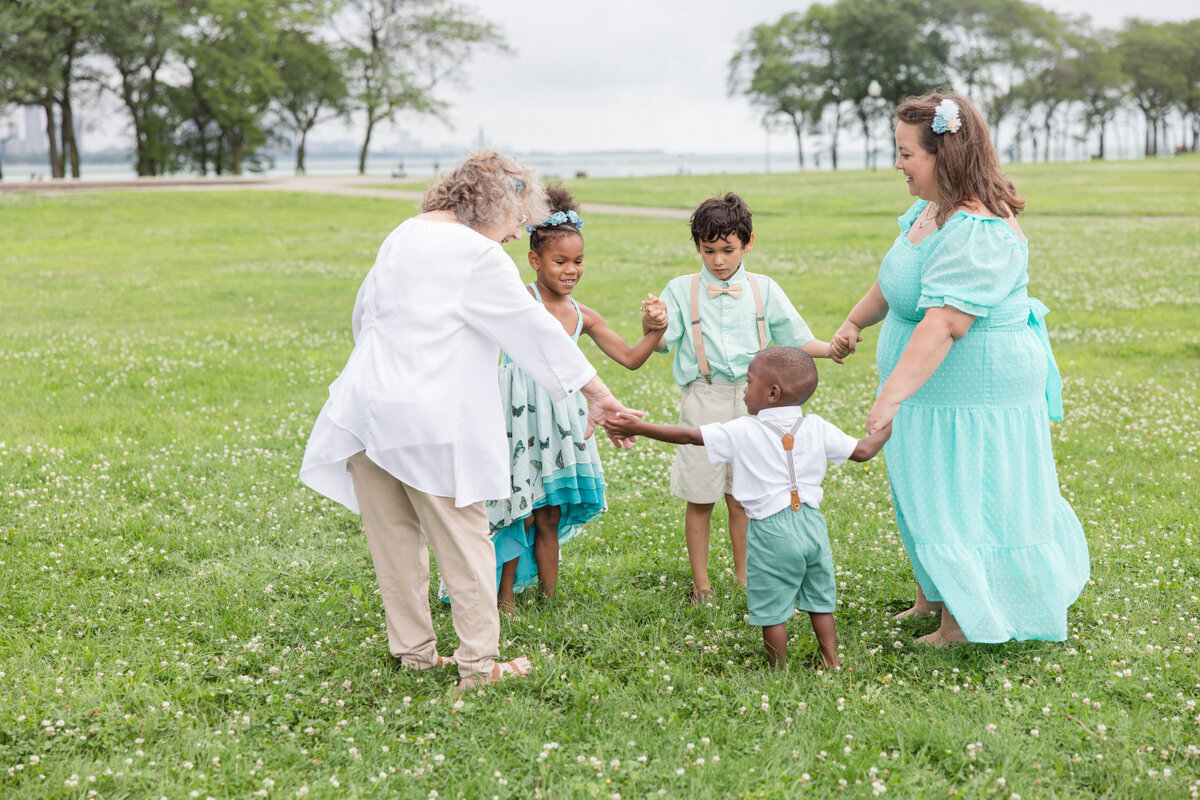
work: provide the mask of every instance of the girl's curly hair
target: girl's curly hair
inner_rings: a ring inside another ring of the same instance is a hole
[[[567,220],[557,225],[544,225],[535,223],[529,237],[530,251],[541,253],[544,247],[553,239],[562,235],[575,235],[582,238],[581,229]],[[540,221],[557,212],[578,211],[578,203],[570,191],[560,184],[546,184],[545,190],[549,204],[549,213],[541,217],[533,218]]]
[[[467,159],[442,175],[426,193],[421,204],[421,211],[452,210],[459,222],[477,230],[495,225],[545,219],[548,205],[545,189],[534,179],[533,170],[511,156],[505,156],[492,149],[485,149],[475,153],[468,153]]]

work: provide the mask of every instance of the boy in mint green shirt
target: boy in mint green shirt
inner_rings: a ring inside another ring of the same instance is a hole
[[[726,422],[747,414],[744,398],[746,375],[752,357],[770,344],[799,347],[813,357],[829,357],[829,342],[817,340],[778,284],[766,275],[748,273],[741,262],[754,243],[751,210],[737,194],[730,193],[704,201],[691,216],[691,234],[704,266],[700,272],[672,279],[660,295],[668,309],[668,326],[663,338],[663,352],[673,352],[673,377],[681,389],[679,425],[690,427]],[[733,496],[729,464],[711,464],[702,445],[678,445],[671,476],[671,493],[685,501],[685,538],[692,575],[691,602],[702,603],[713,594],[707,568],[712,510],[723,496],[727,507],[736,578],[744,586],[746,582],[746,512]]]

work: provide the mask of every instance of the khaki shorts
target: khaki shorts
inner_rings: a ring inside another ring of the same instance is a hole
[[[688,502],[704,504],[717,502],[732,491],[732,470],[728,463],[711,464],[704,447],[695,445],[678,445],[671,475],[670,487],[672,494]],[[744,400],[745,382],[709,382],[699,379],[683,387],[680,404],[679,425],[687,427],[698,427],[705,424],[727,422],[747,414]]]

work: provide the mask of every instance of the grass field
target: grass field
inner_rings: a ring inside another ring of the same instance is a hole
[[[819,672],[807,619],[792,620],[788,671],[768,672],[719,528],[710,555],[719,600],[690,608],[681,506],[666,490],[671,448],[643,441],[629,454],[605,446],[610,512],[564,549],[559,597],[520,596],[518,619],[502,621],[502,653],[533,655],[535,676],[457,698],[451,672],[421,676],[393,670],[367,548],[357,518],[298,484],[296,473],[311,424],[351,346],[349,319],[356,290],[386,232],[412,212],[412,202],[259,192],[110,194],[0,197],[0,798],[597,797],[1200,798],[1200,491],[1200,159],[1180,158],[1146,162],[1024,166],[1012,171],[1030,206],[1022,221],[1031,244],[1031,292],[1050,306],[1049,329],[1065,379],[1066,421],[1052,424],[1061,485],[1084,525],[1092,555],[1092,581],[1070,612],[1070,641],[926,649],[912,642],[936,623],[890,620],[913,596],[912,574],[897,535],[882,463],[832,469],[824,503],[839,573],[840,672]],[[828,336],[870,283],[908,202],[901,179],[887,172],[570,181],[583,201],[691,207],[708,195],[737,189],[756,210],[757,243],[746,264],[779,280],[818,336]],[[639,298],[699,264],[683,221],[594,215],[587,219],[587,272],[576,294],[628,337],[637,332]],[[858,357],[842,368],[826,363],[812,409],[850,431],[860,430],[875,389],[873,329]],[[666,357],[628,373],[583,345],[617,395],[658,421],[673,421],[677,396]],[[447,609],[434,614],[447,652],[455,641]],[[508,247],[523,266],[522,242]]]

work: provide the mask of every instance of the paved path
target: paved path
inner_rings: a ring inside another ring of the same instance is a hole
[[[386,188],[389,179],[384,176],[348,176],[242,177],[161,177],[114,180],[84,180],[56,179],[24,182],[0,181],[0,195],[33,193],[55,195],[123,190],[128,191],[196,191],[267,190],[305,192],[386,199],[418,201],[424,193],[420,190]],[[583,203],[580,210],[590,213],[680,219],[689,219],[690,213],[686,209]]]

